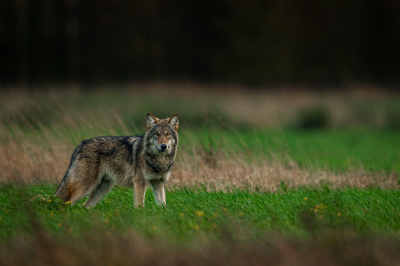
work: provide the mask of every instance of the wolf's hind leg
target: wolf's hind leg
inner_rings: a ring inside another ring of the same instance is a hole
[[[82,182],[71,185],[72,191],[70,194],[71,195],[69,198],[69,199],[63,201],[67,201],[71,202],[72,205],[81,200],[87,195],[94,189],[95,189],[95,185],[85,185],[80,183]]]
[[[92,192],[98,186],[100,177],[99,172],[99,163],[95,164],[85,161],[77,161],[73,166],[73,168],[69,171],[68,176],[66,183],[69,197],[63,197],[64,201],[68,201],[74,204]]]
[[[165,187],[165,182],[161,181],[154,181],[150,183],[152,186],[155,199],[157,205],[162,206],[166,206]]]
[[[69,176],[68,180],[62,185],[63,187],[57,191],[56,195],[63,199],[65,203],[66,202],[70,202],[72,204],[74,204],[79,201],[87,195],[93,190],[96,188],[97,184],[92,182],[85,182],[74,175],[70,176]]]
[[[85,207],[93,207],[105,197],[110,191],[114,184],[114,183],[112,179],[109,175],[105,174],[102,178],[100,182],[97,186],[92,192],[89,198],[84,204]]]

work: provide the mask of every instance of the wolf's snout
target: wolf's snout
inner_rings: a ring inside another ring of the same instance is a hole
[[[160,145],[161,150],[165,151],[166,150],[168,146],[165,144],[161,144],[163,145]]]

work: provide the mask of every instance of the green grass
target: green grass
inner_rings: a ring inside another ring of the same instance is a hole
[[[262,158],[275,158],[283,162],[293,161],[307,170],[315,170],[326,169],[334,171],[341,171],[363,169],[369,172],[393,172],[400,173],[400,135],[398,130],[356,130],[352,129],[330,130],[314,130],[310,131],[294,130],[276,130],[254,129],[250,130],[246,129],[234,130],[213,128],[213,129],[194,132],[183,130],[180,135],[180,146],[191,146],[193,141],[208,151],[212,146],[214,150],[225,151],[229,154],[243,154],[251,159]]]
[[[250,193],[246,191],[235,191],[231,193],[215,192],[206,192],[200,189],[194,190],[179,189],[167,192],[167,208],[156,206],[150,188],[146,196],[146,209],[133,209],[132,189],[115,187],[109,195],[95,207],[89,210],[82,206],[83,201],[73,206],[64,203],[52,196],[57,186],[49,185],[33,185],[25,187],[16,187],[10,185],[0,188],[0,239],[6,239],[20,234],[27,235],[32,234],[32,219],[37,220],[48,230],[58,236],[69,235],[81,236],[88,230],[101,230],[120,233],[131,231],[142,233],[150,237],[165,236],[174,241],[184,241],[196,235],[203,234],[213,237],[221,237],[228,232],[234,237],[244,236],[257,238],[271,231],[275,231],[290,235],[305,236],[328,230],[335,230],[342,228],[361,235],[373,232],[398,236],[400,228],[400,191],[373,189],[353,189],[331,190],[327,187],[323,189],[298,189],[286,191],[284,184],[277,193]]]

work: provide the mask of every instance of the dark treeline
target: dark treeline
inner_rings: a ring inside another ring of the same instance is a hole
[[[254,0],[241,1],[221,0],[188,0],[182,1],[160,0],[84,0],[0,0],[0,84],[42,84],[71,82],[76,83],[123,82],[134,80],[157,79],[161,80],[190,79],[204,81],[218,81],[241,82],[248,84],[272,83],[303,84],[317,83],[335,85],[342,85],[354,82],[369,82],[392,86],[400,85],[400,1],[384,0]]]

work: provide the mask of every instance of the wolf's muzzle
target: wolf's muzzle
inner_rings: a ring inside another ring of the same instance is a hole
[[[163,145],[160,145],[160,151],[164,151],[169,147],[165,144],[161,144]]]

